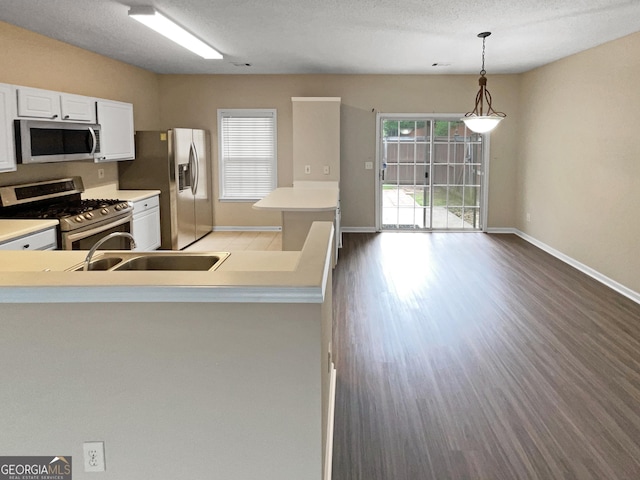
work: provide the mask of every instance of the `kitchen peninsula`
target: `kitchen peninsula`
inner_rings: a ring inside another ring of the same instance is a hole
[[[278,188],[253,205],[253,209],[264,210],[273,210],[280,211],[282,215],[282,247],[283,251],[292,250],[299,250],[307,237],[312,224],[317,221],[329,221],[334,223],[335,238],[334,242],[333,265],[337,262],[337,250],[340,245],[340,224],[339,191],[337,182],[295,182],[293,187]]]
[[[41,252],[0,252],[0,300],[2,304],[0,348],[1,382],[12,387],[0,390],[4,413],[0,450],[14,454],[35,449],[46,450],[54,443],[82,461],[82,441],[104,440],[110,476],[121,478],[179,479],[182,464],[187,463],[197,478],[253,478],[289,480],[330,478],[335,371],[331,357],[331,327],[332,323],[331,268],[332,222],[315,222],[300,251],[266,252],[234,252],[213,272],[101,271],[77,272],[65,270],[82,261],[86,252],[69,251]],[[163,441],[154,441],[152,451],[144,450],[151,437]]]

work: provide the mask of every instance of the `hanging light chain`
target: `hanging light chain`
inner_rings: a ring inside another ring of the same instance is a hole
[[[480,73],[483,77],[486,73],[485,66],[485,50],[486,36],[483,36],[482,39],[483,43],[482,52],[482,68],[480,72]]]

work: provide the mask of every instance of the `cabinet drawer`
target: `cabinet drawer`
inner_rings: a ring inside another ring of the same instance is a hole
[[[155,195],[155,196],[134,202],[133,204],[134,208],[134,214],[138,213],[155,208],[159,208],[159,196]]]
[[[53,249],[57,248],[57,237],[55,228],[51,228],[46,230],[25,236],[2,243],[0,243],[0,250],[44,250],[53,248]]]

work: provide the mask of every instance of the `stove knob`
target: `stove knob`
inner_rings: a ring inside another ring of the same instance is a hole
[[[115,205],[114,209],[117,211],[120,211],[121,209],[121,208],[120,204],[116,204],[118,205]]]
[[[121,205],[122,209],[127,209],[128,207],[128,203],[122,203]]]
[[[78,216],[74,218],[75,222],[79,223],[83,222],[83,218],[84,217]]]
[[[107,215],[109,212],[107,208],[102,208],[100,212],[102,213],[100,214]]]
[[[92,219],[93,218],[93,214],[90,212],[87,213],[83,216],[88,220]]]

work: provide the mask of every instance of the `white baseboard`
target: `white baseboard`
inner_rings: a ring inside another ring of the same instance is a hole
[[[355,227],[341,226],[341,232],[344,233],[376,233],[376,231],[375,227]]]
[[[282,226],[214,226],[212,229],[213,232],[220,232],[231,231],[235,232],[250,231],[254,232],[257,231],[282,231]]]
[[[633,290],[606,276],[594,269],[582,263],[525,233],[515,228],[489,228],[486,233],[495,234],[514,234],[520,237],[535,246],[582,272],[637,303],[640,304],[640,293]]]
[[[518,235],[518,230],[514,228],[501,227],[497,228],[488,227],[486,230],[486,233],[495,234],[513,234]]]
[[[324,470],[324,480],[331,480],[332,476],[333,439],[334,428],[335,406],[337,373],[333,362],[331,362],[330,382],[329,399],[326,435],[325,457]]]

